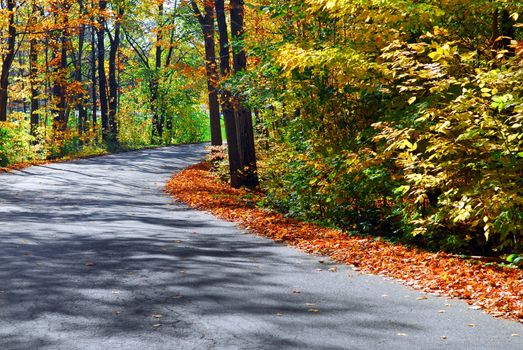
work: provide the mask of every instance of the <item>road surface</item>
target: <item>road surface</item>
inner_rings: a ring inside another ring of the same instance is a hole
[[[203,145],[190,145],[126,153],[30,168],[0,176],[0,350],[44,350],[107,349],[145,350],[204,349],[523,349],[523,324],[495,319],[478,310],[471,310],[464,302],[425,295],[381,277],[364,275],[352,270],[250,234],[228,223],[174,202],[161,191],[172,173],[200,160],[204,153]]]

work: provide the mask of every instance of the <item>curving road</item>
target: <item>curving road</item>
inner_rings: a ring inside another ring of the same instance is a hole
[[[344,266],[333,268],[333,264],[247,233],[230,224],[176,203],[162,193],[162,187],[172,173],[200,159],[205,151],[201,144],[127,153],[31,168],[0,176],[0,350],[44,349],[49,350],[101,349],[152,350],[170,349],[523,349],[523,326],[519,323],[495,319],[477,310],[471,310],[464,302],[423,295],[380,277],[363,275]]]

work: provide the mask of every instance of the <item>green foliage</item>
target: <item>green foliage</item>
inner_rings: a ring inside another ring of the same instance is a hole
[[[29,135],[28,130],[28,123],[23,119],[16,122],[8,122],[0,123],[0,166],[4,167],[12,164],[28,162],[40,158],[38,147],[33,146],[34,138]]]
[[[443,236],[448,231],[463,246],[487,247],[497,250],[510,249],[521,246],[521,236],[523,228],[523,199],[521,194],[523,161],[517,154],[523,147],[523,106],[519,98],[523,81],[523,72],[517,59],[506,60],[500,68],[493,68],[488,65],[473,68],[476,54],[445,41],[445,32],[440,30],[423,38],[428,40],[406,45],[391,44],[382,55],[384,66],[389,75],[391,88],[395,88],[393,101],[400,103],[410,97],[412,106],[407,108],[410,113],[373,125],[382,132],[375,138],[387,140],[384,157],[394,158],[410,191],[406,194],[409,215],[407,219],[414,227],[412,234]]]
[[[14,14],[17,30],[24,30],[15,35],[16,56],[12,64],[3,67],[9,71],[8,101],[1,101],[7,109],[7,122],[0,126],[0,166],[38,160],[64,158],[147,147],[153,144],[171,144],[207,141],[209,124],[202,108],[202,91],[206,90],[202,67],[200,26],[190,6],[186,2],[161,5],[156,2],[107,2],[108,11],[101,11],[98,3],[81,3],[66,1],[57,6],[51,2],[44,1],[36,3],[19,3]],[[109,129],[102,133],[100,79],[101,62],[90,34],[104,27],[106,51],[104,67],[107,83],[106,89],[117,96],[110,96]],[[117,23],[122,26],[117,39]],[[31,118],[34,124],[32,131],[29,123]],[[94,119],[92,115],[94,109],[98,112]],[[113,126],[119,131],[113,136]],[[153,137],[153,120],[158,121],[155,125]]]
[[[252,53],[258,53],[261,62],[250,74],[235,82],[238,90],[249,94],[253,108],[259,109],[264,130],[269,130],[270,153],[261,169],[268,195],[268,204],[286,211],[294,216],[381,235],[401,236],[410,241],[448,250],[466,252],[498,253],[523,250],[523,102],[523,72],[521,56],[512,54],[519,49],[503,47],[501,39],[493,40],[493,7],[506,11],[511,15],[521,9],[521,5],[504,1],[375,1],[295,0],[288,2],[272,1],[262,10],[269,13],[281,35],[275,35],[272,42],[263,41],[264,52],[253,42]],[[503,23],[498,23],[497,34],[501,33]]]

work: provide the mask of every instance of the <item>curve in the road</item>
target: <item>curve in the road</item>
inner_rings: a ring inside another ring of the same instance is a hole
[[[523,349],[523,327],[519,323],[495,319],[477,310],[472,310],[463,302],[420,294],[381,277],[362,275],[342,265],[333,270],[330,263],[247,233],[230,224],[173,202],[162,192],[163,186],[173,172],[199,160],[205,152],[201,144],[127,153],[31,168],[0,176],[0,350],[149,349]]]

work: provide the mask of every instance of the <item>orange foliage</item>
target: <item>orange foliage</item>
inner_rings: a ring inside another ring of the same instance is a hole
[[[478,261],[468,261],[442,253],[431,253],[369,237],[350,236],[340,231],[321,227],[287,218],[281,214],[265,210],[256,206],[256,202],[262,198],[264,194],[229,188],[227,184],[221,183],[211,174],[207,163],[202,163],[191,167],[174,176],[166,187],[166,191],[178,199],[192,207],[208,211],[223,219],[234,222],[258,234],[295,247],[306,252],[326,255],[337,261],[357,266],[361,271],[395,278],[416,289],[431,293],[464,299],[469,303],[480,307],[493,316],[507,318],[523,322],[523,271],[515,269],[486,265]]]

